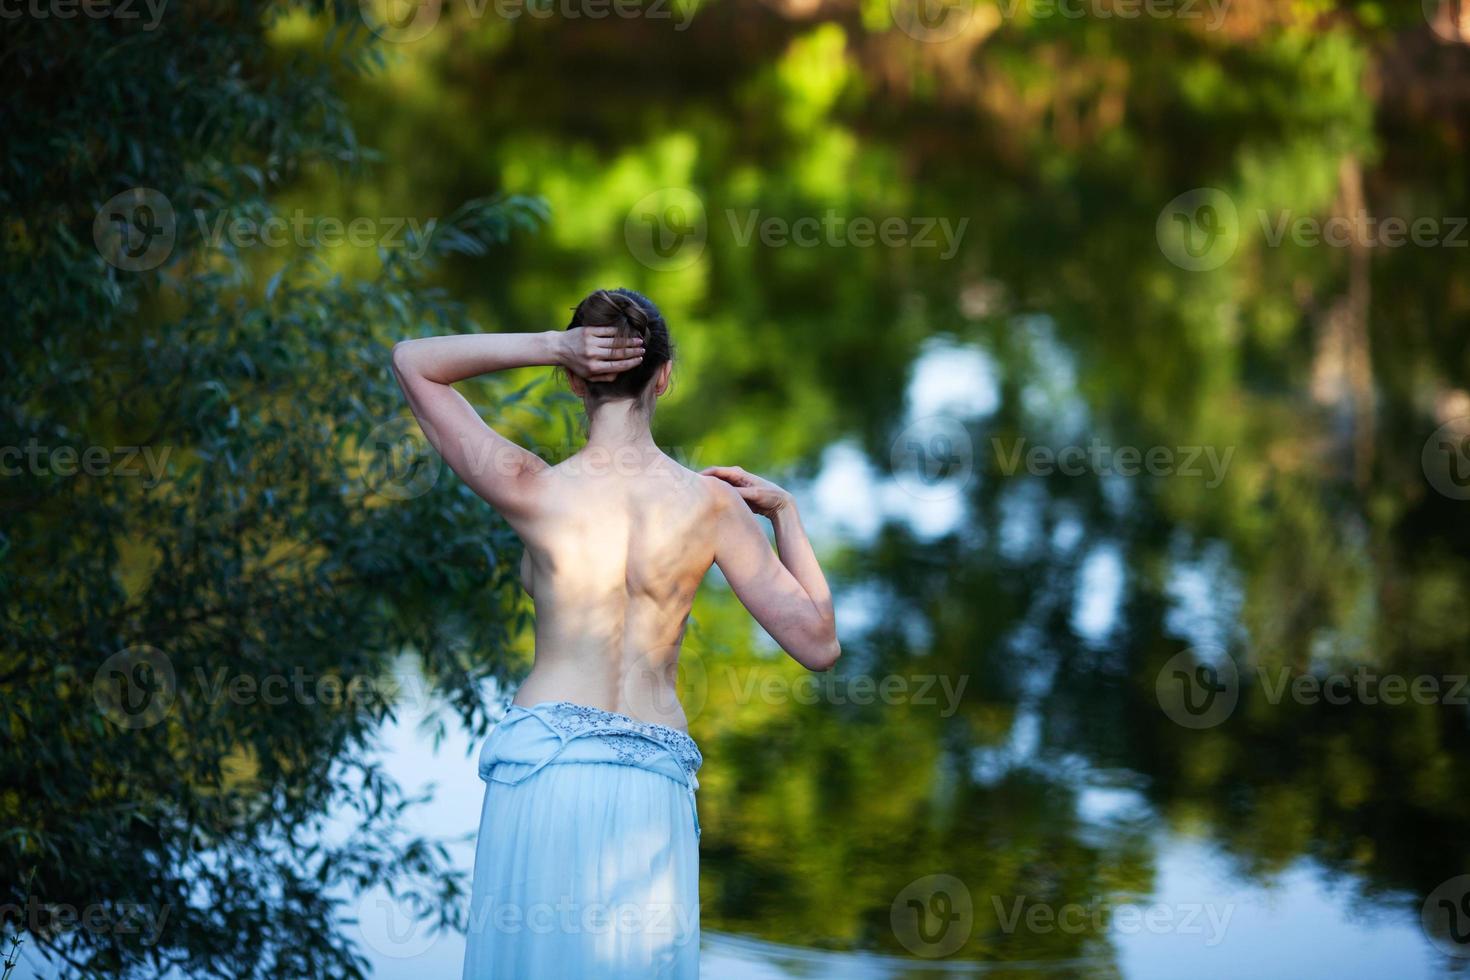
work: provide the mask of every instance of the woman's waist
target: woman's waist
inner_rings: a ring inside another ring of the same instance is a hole
[[[687,718],[677,693],[677,657],[653,659],[639,658],[629,664],[611,656],[560,651],[553,653],[538,653],[532,670],[519,686],[515,701],[517,705],[528,707],[538,704],[564,702],[593,708],[640,722],[687,732]]]
[[[512,705],[487,739],[480,756],[480,776],[489,779],[498,765],[509,765],[502,782],[516,782],[550,763],[605,762],[637,766],[691,783],[702,762],[702,755],[692,737],[679,729],[594,706],[564,700]]]

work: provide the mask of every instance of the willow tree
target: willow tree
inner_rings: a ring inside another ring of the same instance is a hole
[[[382,64],[382,53],[354,3],[229,4],[28,6],[0,39],[3,301],[0,575],[5,636],[0,658],[4,737],[0,747],[0,875],[5,931],[77,975],[158,974],[173,966],[190,976],[358,976],[365,962],[339,929],[355,892],[386,881],[441,926],[454,922],[462,885],[438,843],[404,832],[399,818],[410,800],[373,762],[369,739],[403,698],[392,677],[403,651],[412,651],[438,696],[481,731],[483,682],[505,671],[507,642],[521,617],[510,582],[515,537],[414,442],[388,364],[389,338],[468,328],[464,311],[426,283],[426,272],[446,253],[481,255],[542,218],[538,202],[514,198],[476,199],[435,224],[378,219],[371,274],[349,278],[333,271],[319,225],[271,224],[273,196],[306,173],[353,172],[373,161],[356,139],[335,87]],[[278,43],[280,17],[314,25],[319,43]],[[270,250],[254,232],[285,228],[292,247]],[[347,814],[350,833],[324,833],[325,813]]]

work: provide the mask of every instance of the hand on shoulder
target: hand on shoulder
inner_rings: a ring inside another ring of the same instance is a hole
[[[701,471],[701,475],[713,478],[732,488],[753,513],[773,519],[778,513],[792,504],[793,499],[790,493],[773,482],[747,471],[740,467],[712,466]]]

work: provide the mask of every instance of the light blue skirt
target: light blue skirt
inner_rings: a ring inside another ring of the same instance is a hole
[[[699,950],[697,772],[703,759],[694,741],[682,731],[566,701],[512,707],[488,737],[480,755],[478,772],[487,785],[476,851],[464,973],[465,980],[567,978],[697,978]]]

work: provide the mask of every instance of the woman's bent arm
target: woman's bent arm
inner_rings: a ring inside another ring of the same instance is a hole
[[[484,499],[511,520],[526,513],[531,497],[529,479],[548,466],[542,459],[491,429],[463,396],[451,386],[453,382],[508,368],[554,363],[553,344],[548,334],[484,334],[448,336],[409,340],[398,343],[393,350],[392,367],[412,411],[429,441],[460,478]]]
[[[400,376],[410,372],[428,382],[445,385],[489,373],[518,367],[560,364],[560,332],[547,331],[539,333],[509,333],[453,335],[400,341],[393,349],[393,363]]]
[[[802,525],[793,496],[776,485],[736,467],[710,467],[703,472],[721,481],[715,488],[725,498],[720,509],[716,561],[737,596],[767,632],[798,662],[812,670],[830,670],[841,654],[830,590]],[[775,529],[777,555],[773,553],[753,514],[769,517]]]

